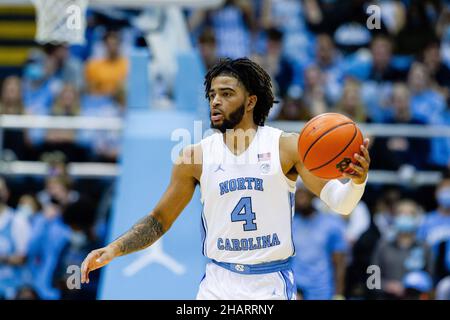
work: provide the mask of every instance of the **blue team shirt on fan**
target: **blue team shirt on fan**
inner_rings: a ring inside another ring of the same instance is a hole
[[[332,256],[334,252],[345,252],[347,248],[344,231],[345,225],[341,217],[323,213],[315,213],[313,216],[305,218],[296,213],[293,223],[293,236],[296,253],[293,264],[294,276],[298,288],[302,290],[304,299],[331,299],[334,294],[335,289]]]
[[[447,166],[450,160],[450,137],[435,137],[431,139],[431,145],[430,160],[433,164],[445,167]],[[450,126],[450,110],[445,110],[445,111],[436,115],[431,118],[431,123],[429,124],[435,125],[439,125]]]
[[[443,112],[446,108],[446,104],[443,96],[436,92],[432,90],[428,90],[411,96],[411,111],[413,116],[428,123],[431,123],[433,118],[437,116]]]
[[[29,258],[28,266],[33,274],[32,284],[35,288],[42,299],[51,300],[59,298],[59,290],[53,287],[53,276],[61,251],[69,240],[70,236],[70,228],[64,224],[62,217],[57,217],[53,219],[42,219],[38,221],[34,227],[33,236],[30,242],[29,253]]]
[[[427,215],[424,221],[420,227],[417,235],[420,240],[424,241],[435,250],[437,250],[437,247],[440,242],[450,239],[450,215],[443,215],[437,211],[433,211]]]

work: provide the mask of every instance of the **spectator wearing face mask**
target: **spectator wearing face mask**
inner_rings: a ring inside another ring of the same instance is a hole
[[[34,196],[30,194],[23,194],[19,199],[18,204],[16,210],[16,215],[25,218],[30,224],[32,228],[36,224],[38,220],[42,219],[43,217],[41,213],[42,207]]]
[[[422,226],[418,231],[418,238],[424,241],[435,250],[437,250],[437,245],[442,242],[450,239],[450,177],[445,177],[437,187],[435,195],[438,205],[437,210],[428,213]]]
[[[404,298],[406,293],[403,280],[408,273],[416,271],[425,271],[431,275],[433,271],[433,261],[430,248],[425,244],[416,239],[416,232],[421,222],[420,210],[417,204],[411,200],[400,200],[395,207],[395,224],[396,235],[394,239],[389,241],[381,241],[376,249],[372,260],[372,264],[378,266],[381,271],[381,289],[378,293],[379,297],[385,299],[400,299]]]
[[[4,179],[0,177],[0,299],[12,299],[14,296],[18,287],[22,285],[24,269],[26,258],[28,244],[30,237],[30,228],[28,222],[20,216],[15,215],[13,210],[7,204],[9,193],[8,188]]]
[[[316,210],[312,205],[313,195],[301,186],[297,191],[295,198],[295,215],[293,223],[293,239],[296,253],[293,264],[294,276],[299,294],[306,300],[317,300],[338,299],[343,298],[344,290],[346,257],[346,253],[348,245],[345,239],[345,228],[344,223],[341,218],[334,215],[323,213]]]

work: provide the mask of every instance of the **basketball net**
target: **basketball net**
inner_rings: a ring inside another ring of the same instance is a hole
[[[61,43],[78,44],[83,44],[85,40],[84,36],[86,25],[86,11],[88,3],[88,0],[32,0],[33,3],[36,9],[37,30],[35,39],[39,43],[50,43],[57,44]]]

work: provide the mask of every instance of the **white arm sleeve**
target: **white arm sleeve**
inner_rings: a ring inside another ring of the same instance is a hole
[[[321,191],[320,195],[320,199],[324,201],[331,209],[341,214],[346,215],[351,213],[358,203],[363,195],[368,176],[363,184],[355,184],[352,180],[344,184],[336,179],[331,180],[325,184]]]

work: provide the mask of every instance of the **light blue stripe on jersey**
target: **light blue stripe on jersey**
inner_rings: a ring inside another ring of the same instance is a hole
[[[290,270],[292,265],[292,257],[284,260],[273,261],[271,262],[251,265],[237,264],[231,263],[219,262],[213,259],[211,261],[217,265],[230,271],[241,274],[264,274],[276,272],[286,270]]]
[[[295,193],[291,192],[289,192],[288,197],[289,195],[290,211],[290,221],[291,239],[291,243],[293,250],[292,256],[294,256],[296,252],[295,250],[295,246],[293,236],[293,229],[292,225],[295,208]]]

